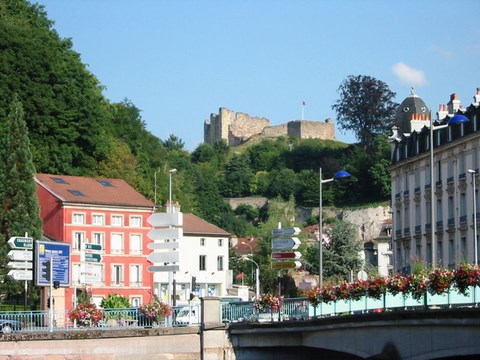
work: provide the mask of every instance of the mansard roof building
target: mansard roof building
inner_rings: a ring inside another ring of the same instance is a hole
[[[405,99],[399,107],[391,141],[392,147],[391,181],[393,221],[393,253],[394,271],[409,272],[413,263],[419,261],[440,267],[453,268],[466,261],[472,263],[478,256],[478,239],[474,240],[477,224],[473,222],[479,218],[473,209],[478,209],[478,195],[480,156],[480,87],[474,96],[473,103],[464,109],[456,94],[452,94],[448,103],[440,105],[435,120],[424,102],[413,90],[410,96]],[[448,124],[450,119],[459,114],[466,116],[469,121],[457,124]],[[430,124],[433,124],[433,148],[430,148]],[[434,223],[432,227],[432,208]]]

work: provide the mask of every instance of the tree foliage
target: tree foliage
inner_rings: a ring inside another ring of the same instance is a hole
[[[337,117],[337,122],[343,130],[350,130],[354,132],[362,145],[368,150],[373,146],[377,135],[387,133],[390,129],[396,115],[396,111],[398,104],[393,101],[395,97],[395,93],[390,90],[387,84],[370,76],[358,75],[349,75],[338,88],[339,98],[331,108],[336,111]]]
[[[0,191],[0,275],[3,280],[0,284],[0,292],[8,297],[20,297],[24,287],[19,282],[12,280],[5,276],[8,271],[7,265],[8,259],[6,255],[9,249],[7,242],[10,237],[28,235],[36,239],[40,239],[42,234],[42,225],[36,193],[36,185],[34,181],[35,168],[33,164],[28,133],[24,118],[24,114],[21,102],[15,97],[9,109],[9,113],[2,125],[0,133],[0,181],[1,185]]]

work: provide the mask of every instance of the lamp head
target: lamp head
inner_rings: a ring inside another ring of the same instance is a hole
[[[469,118],[464,115],[460,114],[456,114],[458,115],[454,115],[448,122],[449,125],[453,125],[462,123],[469,122],[470,120]]]
[[[344,179],[350,177],[351,175],[351,174],[344,170],[342,170],[335,173],[334,178],[336,180]]]
[[[172,173],[173,174],[177,172],[177,169],[175,168],[170,170],[169,169],[169,173]]]
[[[476,174],[476,170],[472,169],[468,169],[467,172],[471,174]]]

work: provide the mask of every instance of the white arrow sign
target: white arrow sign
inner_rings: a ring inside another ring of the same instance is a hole
[[[10,262],[8,263],[8,267],[11,269],[33,269],[33,263],[31,262],[25,261],[27,262]]]
[[[179,246],[179,242],[153,242],[155,243],[151,243],[147,244],[147,248],[151,250],[164,249],[177,249]]]
[[[169,251],[171,252],[156,252],[152,253],[147,257],[150,262],[155,263],[167,263],[171,262],[172,263],[179,262],[179,252],[173,251]]]
[[[32,280],[33,278],[33,272],[30,270],[11,270],[8,272],[8,276],[12,277],[15,280]]]
[[[295,237],[291,238],[276,238],[272,239],[272,249],[275,250],[294,250],[298,248],[301,243],[299,239]]]
[[[33,257],[33,255],[32,251],[18,250],[10,250],[8,254],[9,259],[16,261],[32,261]]]
[[[169,226],[183,226],[183,213],[182,213],[176,212],[178,213],[155,213],[150,216],[147,220],[148,223],[154,227]]]
[[[165,265],[163,266],[151,266],[146,269],[150,272],[175,272],[179,271],[179,265]]]
[[[181,228],[166,228],[162,229],[152,229],[147,235],[150,239],[155,240],[175,239],[179,239],[183,237],[183,229]]]
[[[301,230],[300,228],[296,227],[292,228],[287,228],[273,229],[272,232],[272,236],[291,236],[300,234]]]

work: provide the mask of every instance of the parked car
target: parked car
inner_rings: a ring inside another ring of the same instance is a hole
[[[22,326],[22,325],[21,321],[6,318],[4,319],[0,319],[0,332],[7,334],[14,332],[12,331],[17,331],[21,330]]]

